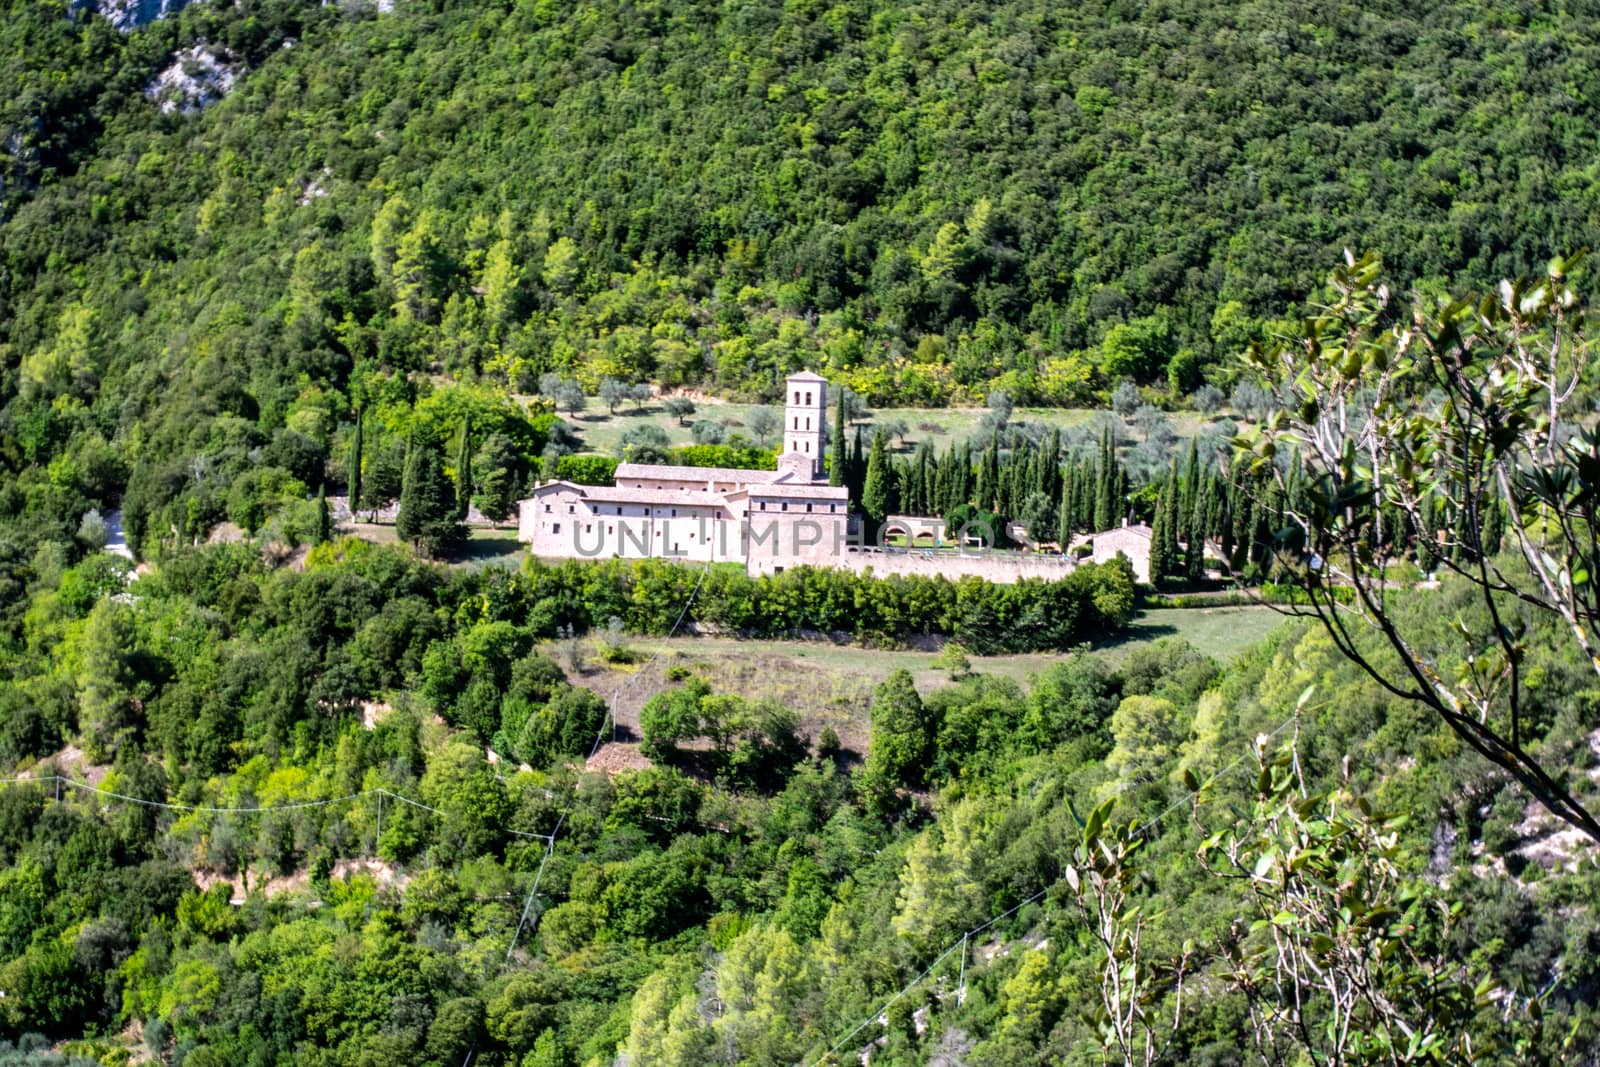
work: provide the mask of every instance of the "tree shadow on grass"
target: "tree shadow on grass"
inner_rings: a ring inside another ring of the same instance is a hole
[[[1095,651],[1107,651],[1134,644],[1153,642],[1159,638],[1177,635],[1179,631],[1177,627],[1169,624],[1159,623],[1136,622],[1129,625],[1122,633],[1092,642],[1092,646]]]
[[[515,530],[495,531],[494,535],[467,539],[451,557],[452,563],[470,566],[501,565],[517,565],[524,546],[517,539]]]

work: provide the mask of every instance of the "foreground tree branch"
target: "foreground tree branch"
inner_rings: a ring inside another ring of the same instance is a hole
[[[1501,285],[1473,299],[1396,308],[1374,255],[1347,256],[1330,277],[1329,305],[1275,345],[1251,348],[1246,360],[1277,392],[1284,407],[1234,441],[1230,475],[1260,493],[1272,486],[1288,501],[1269,547],[1273,564],[1304,593],[1300,612],[1317,618],[1344,654],[1387,691],[1431,707],[1468,746],[1515,779],[1550,812],[1600,843],[1600,821],[1530,746],[1524,704],[1522,613],[1530,610],[1560,619],[1574,646],[1600,675],[1593,635],[1600,620],[1600,592],[1593,577],[1600,562],[1600,438],[1581,424],[1586,348],[1581,307],[1569,279],[1580,258],[1553,261],[1543,275]],[[1440,558],[1440,568],[1473,586],[1485,621],[1456,620],[1466,649],[1464,669],[1444,670],[1393,609],[1393,566],[1413,553]],[[1295,453],[1304,465],[1303,483],[1291,493],[1281,458]],[[1381,636],[1381,657],[1358,634],[1364,628]]]

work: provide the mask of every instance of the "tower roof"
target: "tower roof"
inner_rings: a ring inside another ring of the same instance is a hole
[[[789,375],[785,380],[789,382],[810,382],[827,383],[827,378],[808,370],[799,372]]]

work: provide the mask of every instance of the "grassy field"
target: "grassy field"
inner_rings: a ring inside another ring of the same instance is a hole
[[[468,539],[458,553],[448,561],[451,565],[467,567],[497,566],[518,567],[527,554],[525,548],[517,539],[517,529],[509,527],[497,528],[473,527],[468,530]],[[336,527],[338,534],[354,536],[376,544],[394,544],[398,541],[393,523],[364,523],[343,522]]]
[[[690,426],[681,426],[654,401],[640,409],[626,403],[612,416],[600,400],[590,397],[583,412],[573,415],[562,412],[563,419],[582,438],[581,450],[615,456],[619,440],[628,429],[641,424],[654,424],[665,430],[674,446],[693,444]],[[942,409],[896,408],[874,411],[873,418],[880,422],[903,420],[910,430],[899,450],[912,452],[924,440],[932,442],[938,452],[973,435],[986,410],[979,408],[948,408]],[[1067,429],[1098,426],[1113,417],[1108,411],[1088,409],[1016,408],[1013,421],[1032,421]],[[757,406],[706,400],[697,402],[697,411],[688,421],[710,420],[723,424],[727,430],[751,436],[746,425]],[[1188,411],[1169,415],[1171,427],[1180,438],[1191,438],[1209,421],[1206,417]],[[1121,434],[1126,438],[1134,434],[1125,422]],[[863,424],[870,435],[872,419]]]
[[[681,637],[629,639],[626,644],[636,659],[634,664],[608,665],[600,662],[589,643],[582,646],[586,664],[573,679],[591,687],[609,702],[615,697],[620,740],[638,740],[638,711],[649,697],[671,686],[665,675],[672,667],[685,667],[705,678],[718,691],[776,699],[800,714],[805,732],[815,738],[825,726],[834,729],[847,749],[864,753],[868,735],[868,712],[873,688],[897,669],[909,670],[918,689],[925,694],[949,682],[945,673],[934,666],[935,652],[918,650],[881,650],[821,642]],[[1220,661],[1227,661],[1266,636],[1284,618],[1267,607],[1233,606],[1210,609],[1159,609],[1141,614],[1128,634],[1097,649],[1114,663],[1136,648],[1167,636],[1181,636]],[[1010,678],[1026,688],[1035,674],[1062,658],[1059,652],[971,658],[973,671]],[[554,645],[546,650],[561,659],[566,653]]]
[[[1226,662],[1259,642],[1284,621],[1284,616],[1269,607],[1254,605],[1237,605],[1212,608],[1154,609],[1141,612],[1123,639],[1100,646],[1113,663],[1135,648],[1165,636],[1180,636],[1217,660]]]

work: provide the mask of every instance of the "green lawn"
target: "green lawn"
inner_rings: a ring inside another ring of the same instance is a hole
[[[1259,642],[1286,619],[1283,615],[1269,607],[1254,605],[1236,605],[1211,608],[1171,608],[1153,609],[1141,612],[1124,638],[1099,646],[1115,662],[1132,649],[1166,636],[1180,636],[1213,658],[1225,662]]]
[[[630,428],[648,422],[665,430],[674,446],[693,443],[690,429],[665,413],[658,399],[638,410],[631,403],[622,405],[613,416],[599,399],[590,397],[582,413],[560,415],[582,440],[581,451],[615,456],[620,438]],[[986,410],[979,408],[888,408],[874,410],[872,419],[880,423],[902,419],[910,430],[900,451],[913,451],[923,440],[931,441],[938,452],[973,435]],[[1033,421],[1065,429],[1096,425],[1112,416],[1106,411],[1089,409],[1016,408],[1013,421]],[[749,416],[759,406],[706,400],[701,402],[689,422],[708,420],[722,423],[730,434],[736,432],[751,436],[747,427]],[[1208,421],[1207,417],[1189,412],[1179,412],[1169,415],[1174,432],[1181,438],[1193,437]],[[1124,423],[1123,439],[1134,437],[1134,431]],[[871,434],[872,420],[864,423],[864,433]]]
[[[468,530],[467,540],[460,550],[446,561],[453,566],[476,567],[493,565],[515,567],[520,565],[526,553],[525,547],[517,539],[517,530],[513,527],[490,528],[473,527]],[[352,523],[346,522],[337,527],[340,535],[354,536],[376,544],[392,545],[398,542],[393,523]]]
[[[476,527],[469,531],[468,540],[450,562],[456,565],[470,567],[497,566],[518,567],[526,554],[525,547],[517,539],[517,530],[513,528],[484,528]]]

